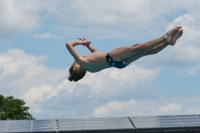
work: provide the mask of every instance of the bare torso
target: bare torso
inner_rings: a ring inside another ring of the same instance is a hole
[[[84,56],[83,55],[84,61],[84,63],[82,64],[80,64],[82,68],[86,69],[88,71],[93,73],[96,72],[100,71],[107,68],[112,67],[107,63],[106,58],[107,52],[105,52],[95,51],[95,52],[88,54]]]

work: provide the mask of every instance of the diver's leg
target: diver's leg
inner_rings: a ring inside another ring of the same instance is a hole
[[[137,44],[129,46],[125,46],[121,47],[115,49],[110,52],[110,56],[116,60],[117,61],[121,61],[123,60],[131,57],[138,54],[139,53],[143,53],[141,52],[147,51],[158,45],[167,41],[167,36],[165,35],[162,36],[156,39],[150,41],[144,42],[146,43]]]
[[[162,50],[170,44],[167,42],[165,42],[153,48],[152,49],[145,52],[142,52],[135,55],[129,58],[125,59],[126,65],[128,65],[132,62],[140,58],[141,57],[148,55],[156,54]]]
[[[177,38],[174,39],[173,36],[177,35],[175,34],[181,27],[182,26],[178,27],[179,26],[175,27],[169,31],[164,35],[156,39],[145,42],[140,44],[136,44],[131,46],[127,46],[121,47],[115,49],[110,52],[110,56],[116,60],[117,61],[121,61],[123,60],[131,57],[138,54],[139,53],[145,52],[165,42],[171,43],[171,40],[174,40]]]

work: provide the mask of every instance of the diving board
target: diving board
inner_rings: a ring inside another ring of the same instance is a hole
[[[163,132],[170,133],[200,133],[200,115],[169,115],[167,116],[149,116],[127,117],[123,117],[101,118],[93,118],[71,119],[65,119],[45,120],[4,120],[0,121],[0,133],[159,133]]]

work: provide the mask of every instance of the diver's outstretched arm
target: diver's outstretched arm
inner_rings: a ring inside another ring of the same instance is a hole
[[[79,40],[75,41],[71,41],[66,43],[66,46],[68,50],[70,53],[79,64],[81,64],[82,60],[83,62],[83,57],[79,55],[79,54],[75,48],[73,48],[77,45],[84,45],[88,43],[88,41],[84,41]]]

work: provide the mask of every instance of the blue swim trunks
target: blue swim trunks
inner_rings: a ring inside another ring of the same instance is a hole
[[[106,59],[109,65],[113,67],[115,67],[121,69],[126,67],[126,65],[125,60],[124,60],[120,62],[116,61],[110,56],[109,51],[106,56]]]

